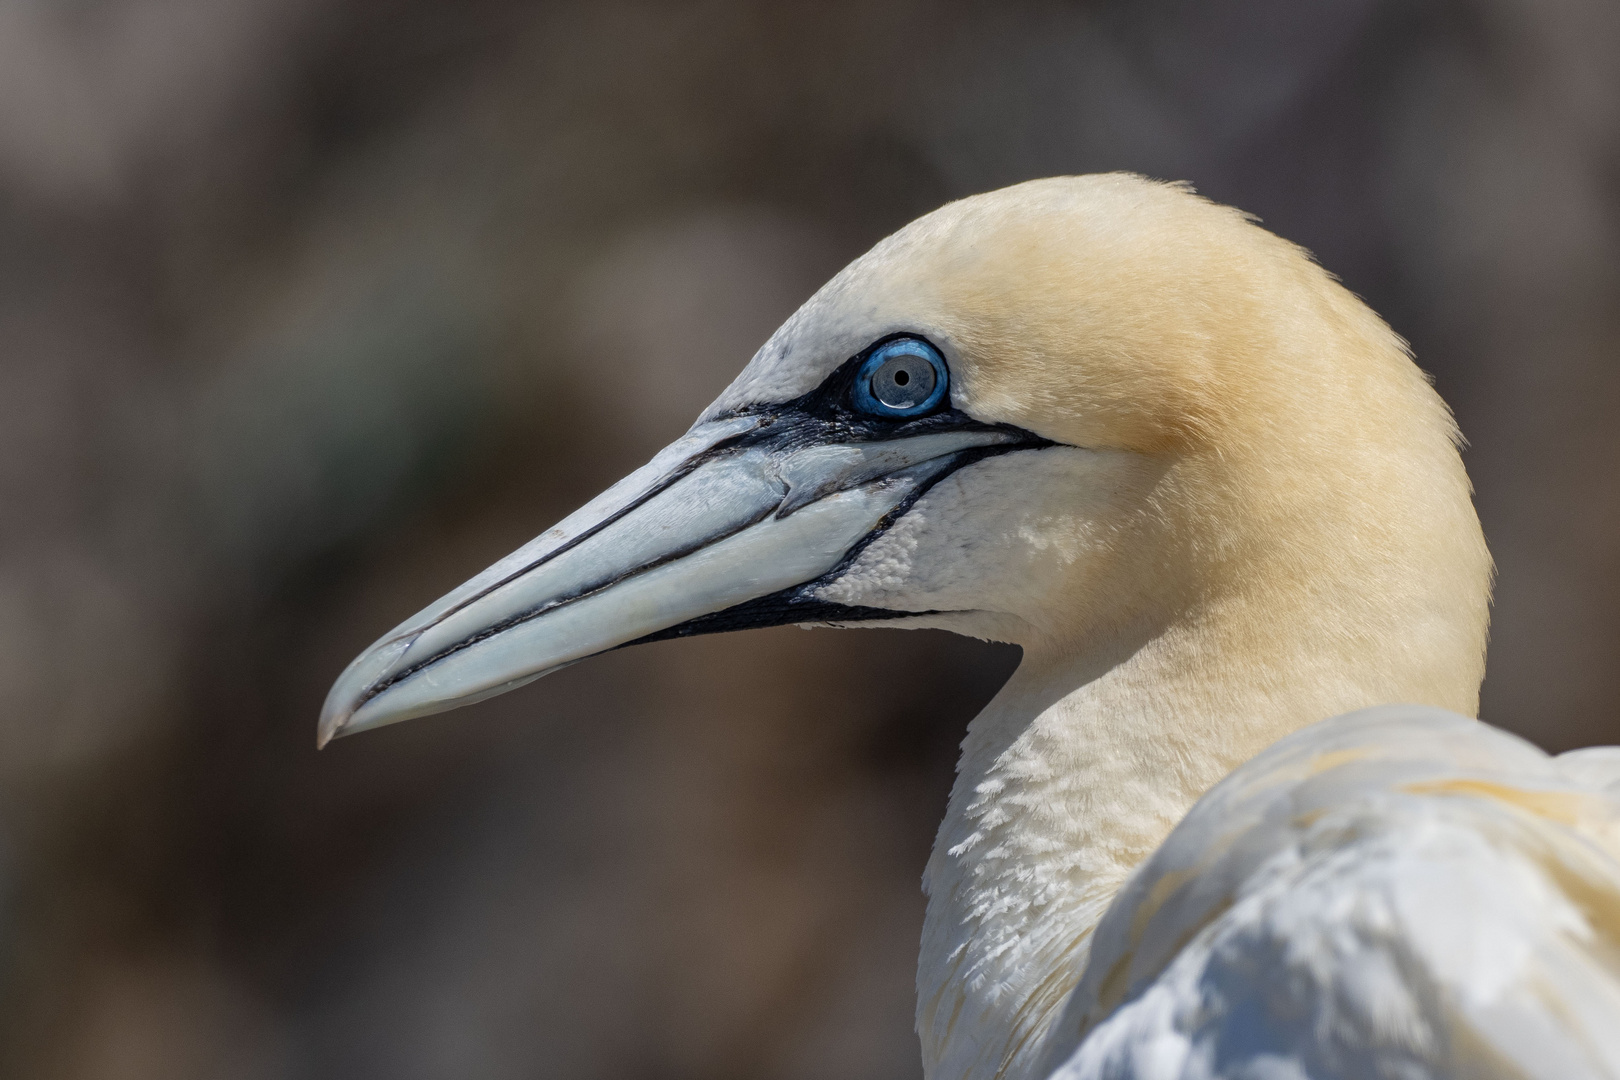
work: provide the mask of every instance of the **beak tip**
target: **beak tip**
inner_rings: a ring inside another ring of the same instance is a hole
[[[351,678],[351,671],[345,671],[331,689],[322,707],[317,727],[317,749],[323,749],[333,740],[351,732],[356,711],[362,700],[361,694],[356,693],[357,681]]]
[[[316,746],[317,750],[324,749],[332,740],[345,734],[349,717],[347,712],[333,712],[322,716],[318,726]]]

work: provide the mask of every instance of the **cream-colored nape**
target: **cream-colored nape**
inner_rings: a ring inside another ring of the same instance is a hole
[[[1473,719],[1482,674],[1491,570],[1448,411],[1391,330],[1300,250],[1186,188],[1117,174],[1041,180],[949,204],[881,242],[806,301],[682,440],[565,521],[384,636],[337,680],[322,717],[322,740],[497,694],[603,650],[639,640],[783,624],[939,626],[1023,646],[1021,668],[969,729],[950,803],[928,866],[917,1023],[930,1078],[1620,1076],[1620,769],[1613,751],[1552,758]]]

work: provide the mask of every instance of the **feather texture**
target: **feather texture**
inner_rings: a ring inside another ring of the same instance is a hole
[[[1414,707],[1385,707],[1340,717],[1293,734],[1236,771],[1204,797],[1127,886],[1098,925],[1090,965],[1053,1034],[1054,1080],[1286,1077],[1530,1077],[1563,1080],[1620,1076],[1620,799],[1589,784],[1589,760],[1551,758],[1522,740],[1455,714]]]

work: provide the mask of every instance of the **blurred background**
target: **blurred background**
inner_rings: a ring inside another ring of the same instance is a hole
[[[1500,581],[1483,715],[1556,750],[1620,737],[1620,6],[1609,0],[1152,0],[1122,2],[303,0],[0,0],[0,1073],[47,1080],[351,1078],[906,1078],[920,1075],[910,1016],[922,869],[965,723],[1016,664],[1016,651],[927,633],[761,631],[618,652],[460,713],[314,749],[315,716],[330,680],[375,635],[549,525],[682,431],[778,323],[825,278],[880,237],[945,200],[1040,175],[1122,169],[1189,181],[1307,247],[1406,336],[1459,416]]]

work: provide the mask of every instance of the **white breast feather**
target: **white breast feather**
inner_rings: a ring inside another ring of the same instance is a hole
[[[1613,747],[1551,758],[1519,739],[1455,714],[1420,707],[1388,707],[1338,717],[1291,736],[1232,774],[1201,801],[1126,886],[1097,928],[1091,961],[1053,1035],[1054,1080],[1343,1077],[1528,1077],[1558,1080],[1620,1076],[1620,758]]]

